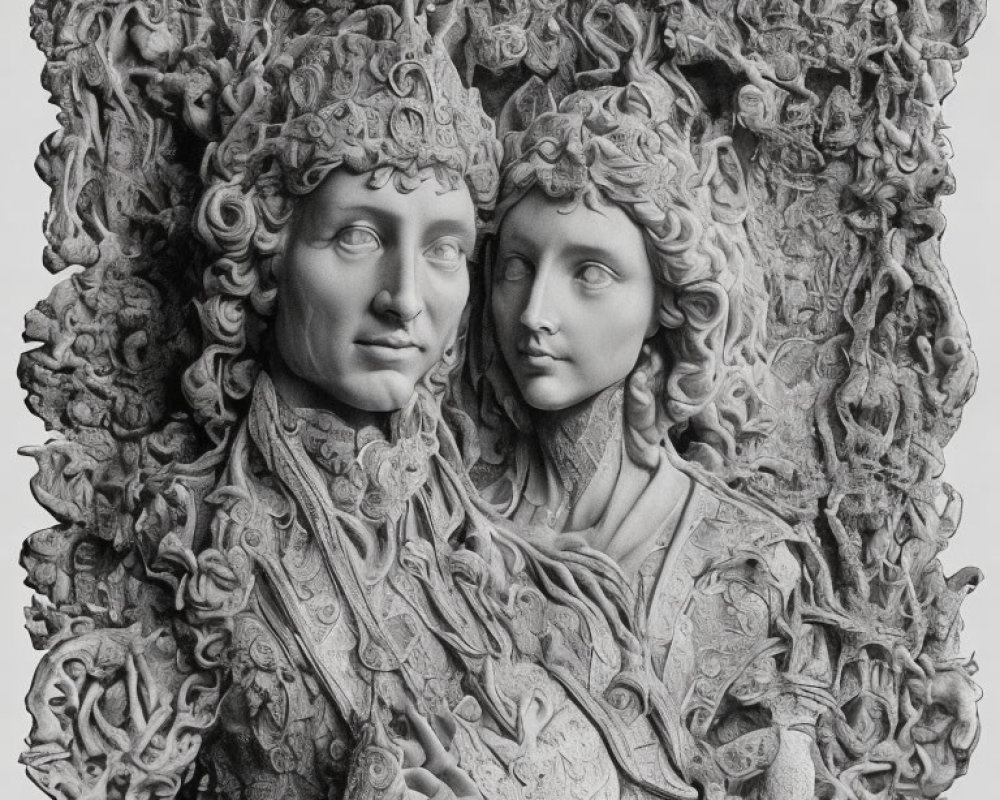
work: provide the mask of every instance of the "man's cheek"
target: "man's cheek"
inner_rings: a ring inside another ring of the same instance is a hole
[[[469,291],[469,286],[467,279],[449,287],[441,296],[446,299],[445,306],[445,311],[449,324],[451,320],[460,319],[468,301]]]

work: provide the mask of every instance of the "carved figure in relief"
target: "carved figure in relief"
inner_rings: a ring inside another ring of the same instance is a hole
[[[57,523],[28,537],[22,559],[36,596],[26,614],[33,645],[45,651],[27,699],[34,722],[23,761],[51,797],[543,797],[809,797],[882,799],[940,796],[965,769],[978,736],[973,660],[959,658],[960,603],[981,577],[972,567],[947,578],[937,557],[958,525],[960,497],[940,479],[943,451],[976,380],[976,363],[940,253],[941,196],[953,189],[940,109],[984,6],[971,2],[494,0],[223,0],[34,0],[31,31],[47,59],[42,82],[59,109],[58,130],[44,142],[37,169],[52,189],[43,262],[53,272],[75,267],[27,317],[20,376],[31,408],[59,438],[24,450],[40,465],[31,489]],[[477,221],[500,226],[480,261],[499,271],[476,290],[464,350],[478,397],[458,381],[465,266]],[[492,118],[510,141],[505,200],[490,220],[497,168]],[[510,518],[478,500],[464,467]]]
[[[712,466],[730,454],[743,427],[753,425],[760,406],[759,305],[748,246],[731,199],[739,195],[742,177],[725,140],[704,145],[700,169],[671,120],[673,89],[635,52],[625,86],[572,94],[521,132],[510,134],[484,311],[486,316],[479,388],[510,428],[497,452],[514,454],[501,474],[486,462],[476,467],[486,494],[511,519],[579,539],[615,559],[636,586],[654,669],[666,686],[664,714],[671,718],[678,764],[709,797],[760,796],[782,800],[813,798],[812,732],[818,712],[830,704],[831,665],[820,634],[802,620],[811,598],[803,589],[803,550],[812,547],[811,537],[728,490],[712,473],[678,456],[672,437],[688,443],[689,454]]]
[[[473,493],[438,407],[448,372],[456,365],[455,340],[468,292],[468,257],[476,243],[475,204],[488,208],[498,183],[494,129],[450,61],[408,7],[401,19],[386,6],[347,19],[327,35],[316,25],[301,47],[289,46],[279,63],[288,83],[272,91],[264,67],[246,77],[258,99],[206,156],[207,187],[196,212],[195,229],[216,256],[206,275],[201,315],[207,347],[184,376],[187,399],[225,457],[226,467],[205,500],[185,509],[184,525],[145,545],[153,574],[175,586],[176,608],[186,613],[195,662],[214,676],[221,695],[199,757],[199,796],[225,798],[545,798],[696,797],[671,767],[663,731],[643,712],[651,690],[640,641],[630,626],[629,590],[615,564],[588,548],[526,539],[490,514]],[[249,394],[249,406],[242,419],[236,403]],[[171,769],[189,768],[191,749]]]

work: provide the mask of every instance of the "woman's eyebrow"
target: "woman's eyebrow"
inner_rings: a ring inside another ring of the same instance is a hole
[[[515,229],[506,229],[501,226],[497,239],[498,248],[502,250],[512,247],[519,249],[531,249],[536,247],[537,243],[533,238],[523,236],[520,232]]]
[[[575,260],[588,260],[599,261],[610,267],[614,266],[621,256],[614,250],[599,244],[570,242],[560,251],[563,257]]]

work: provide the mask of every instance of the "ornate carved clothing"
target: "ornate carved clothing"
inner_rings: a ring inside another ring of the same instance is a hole
[[[392,772],[391,744],[359,760],[357,749],[372,729],[406,739],[406,707],[415,706],[424,717],[444,716],[452,721],[455,757],[486,799],[695,797],[674,773],[661,739],[643,710],[643,686],[650,682],[640,657],[619,646],[624,636],[591,600],[596,572],[616,574],[606,561],[578,549],[555,557],[525,542],[475,505],[433,400],[420,392],[412,404],[392,417],[388,436],[370,428],[354,431],[327,412],[293,410],[282,404],[265,374],[257,384],[250,414],[235,442],[225,483],[216,493],[215,545],[231,560],[247,560],[256,578],[245,609],[236,620],[230,664],[231,684],[220,713],[220,734],[204,754],[220,797],[244,800],[263,798],[388,797],[391,786],[379,777]],[[353,753],[352,788],[345,788]]]
[[[828,698],[829,662],[815,629],[803,623],[794,600],[804,571],[797,551],[804,538],[774,515],[733,492],[720,481],[682,460],[670,448],[640,493],[616,488],[593,529],[563,531],[562,535],[598,542],[635,580],[652,669],[665,688],[663,698],[676,758],[686,778],[721,791],[739,795],[741,783],[754,780],[766,790],[783,741],[797,752],[790,786],[783,788],[781,798],[812,798],[813,780],[809,742],[817,714]],[[530,466],[521,489],[500,491],[519,502],[506,512],[515,520],[543,520],[547,511],[532,502]],[[623,447],[611,451],[614,458],[629,458]],[[678,493],[678,479],[688,488]]]

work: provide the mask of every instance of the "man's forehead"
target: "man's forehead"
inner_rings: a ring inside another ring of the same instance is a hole
[[[446,184],[431,169],[420,175],[413,189],[400,188],[398,182],[391,179],[380,185],[372,185],[372,173],[358,174],[343,169],[334,171],[306,200],[313,211],[322,214],[339,214],[362,213],[385,217],[418,220],[431,224],[440,221],[451,221],[464,225],[474,225],[474,208],[469,190],[464,183]]]

